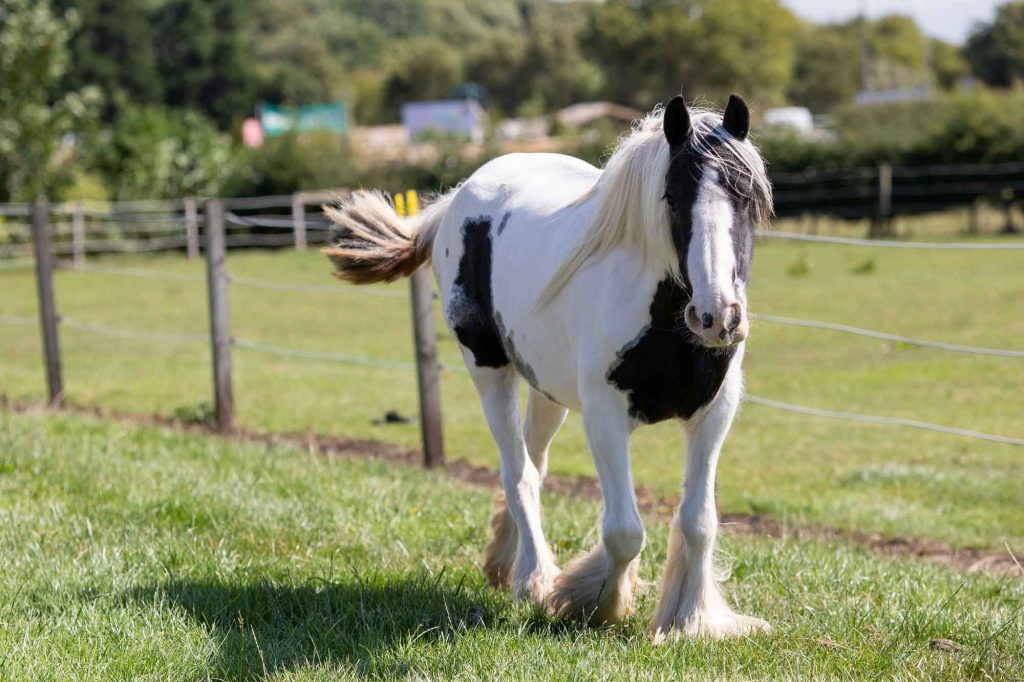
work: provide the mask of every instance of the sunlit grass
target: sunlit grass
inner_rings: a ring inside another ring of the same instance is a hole
[[[619,629],[597,629],[557,622],[484,586],[478,566],[490,506],[488,491],[464,488],[441,474],[381,462],[328,459],[293,448],[250,444],[109,423],[74,415],[16,415],[0,412],[0,667],[2,679],[317,679],[392,678],[445,679],[1016,679],[1022,667],[1024,581],[956,573],[923,563],[882,559],[846,545],[725,537],[722,553],[734,567],[726,592],[737,607],[770,620],[774,633],[730,642],[686,642],[654,648],[644,628],[654,609],[654,588],[641,595],[636,616]],[[561,562],[592,543],[598,510],[592,503],[546,495],[545,521]],[[664,559],[666,528],[650,520],[640,576],[653,581]],[[945,651],[930,648],[932,638],[949,639],[962,649]],[[881,478],[918,471],[895,468]]]

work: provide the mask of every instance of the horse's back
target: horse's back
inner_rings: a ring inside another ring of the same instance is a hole
[[[548,210],[566,205],[591,188],[600,176],[601,171],[583,160],[567,155],[551,153],[512,153],[495,158],[484,165],[471,176],[460,190],[472,194],[476,200],[518,204],[533,209],[542,208]]]
[[[600,171],[584,161],[564,155],[544,153],[519,153],[499,157],[485,164],[459,187],[447,208],[433,245],[433,266],[439,282],[446,320],[461,345],[471,353],[473,366],[502,367],[511,364],[540,391],[555,392],[562,401],[575,402],[567,393],[575,393],[575,374],[570,356],[572,344],[551,334],[566,327],[545,323],[554,310],[537,310],[541,292],[573,248],[588,221],[593,202],[584,201],[600,175]],[[552,363],[566,370],[563,376],[553,376]]]

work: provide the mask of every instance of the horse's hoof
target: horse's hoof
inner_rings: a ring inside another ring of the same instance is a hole
[[[554,564],[543,568],[538,568],[516,584],[514,591],[515,596],[518,600],[527,601],[538,604],[543,604],[551,592],[555,581],[561,573],[560,569]]]
[[[653,630],[653,641],[657,644],[688,638],[727,639],[770,632],[772,628],[769,623],[759,618],[727,611],[720,613],[693,614],[684,620],[676,621],[667,628],[658,627]]]

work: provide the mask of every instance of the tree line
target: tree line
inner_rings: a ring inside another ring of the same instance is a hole
[[[963,49],[925,36],[910,18],[899,15],[820,26],[799,19],[778,0],[610,0],[598,3],[539,0],[0,0],[0,74],[4,82],[0,92],[0,171],[5,176],[0,198],[22,198],[61,187],[116,197],[256,189],[324,173],[304,167],[302,141],[279,143],[256,158],[244,158],[235,146],[234,132],[259,101],[298,104],[344,99],[350,103],[355,124],[394,122],[404,101],[447,98],[460,83],[475,82],[487,93],[493,116],[538,115],[580,100],[607,99],[645,110],[674,92],[719,103],[730,91],[742,92],[757,109],[784,104],[805,105],[815,112],[841,115],[858,90],[922,86],[952,93],[967,75],[1000,88],[1024,81],[1024,1],[1004,3],[992,24],[978,26]],[[344,141],[335,141],[337,153],[345,154]]]

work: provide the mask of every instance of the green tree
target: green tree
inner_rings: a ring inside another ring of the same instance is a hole
[[[0,176],[3,180],[0,195],[3,199],[30,200],[43,193],[52,193],[70,178],[74,149],[61,146],[63,137],[84,123],[92,113],[99,95],[92,89],[60,94],[58,85],[65,72],[68,61],[68,42],[73,13],[60,18],[54,13],[48,0],[0,0]]]
[[[587,56],[603,68],[609,97],[644,109],[680,90],[688,96],[722,101],[731,91],[740,92],[753,101],[765,104],[783,101],[792,75],[794,44],[799,23],[793,14],[776,0],[752,0],[746,3],[735,0],[694,0],[685,3],[663,2],[631,3],[624,0],[613,0],[593,7],[582,38]]]
[[[207,112],[223,127],[242,118],[253,110],[256,81],[252,68],[253,58],[243,22],[247,5],[244,0],[165,0],[154,15],[155,32],[158,38],[157,61],[164,88],[164,101],[168,106],[191,108]]]
[[[171,198],[192,194],[215,196],[231,183],[239,171],[236,153],[230,136],[219,131],[211,120],[199,112],[188,110],[173,110],[161,106],[143,107],[125,107],[116,124],[99,133],[90,144],[92,165],[103,174],[116,199]]]
[[[888,15],[869,23],[868,34],[871,63],[871,70],[868,75],[870,87],[874,89],[896,88],[918,86],[927,83],[925,60],[928,41],[911,17],[902,15]]]
[[[970,36],[965,47],[965,52],[974,74],[987,83],[999,86],[1007,86],[1024,81],[1024,0],[1012,0],[998,7],[995,17],[991,23],[979,25]]]
[[[389,56],[385,86],[385,100],[393,109],[383,113],[393,120],[397,119],[400,104],[407,101],[442,99],[462,80],[462,64],[458,51],[437,37],[417,37],[395,43],[393,52]]]
[[[163,82],[157,66],[156,37],[147,5],[137,0],[53,0],[57,13],[75,12],[78,21],[70,42],[70,57],[64,80],[64,87],[71,90],[94,85],[100,88],[109,105],[117,93],[128,93],[134,103],[157,104],[164,99]],[[115,111],[108,105],[106,118],[113,118]]]
[[[803,29],[796,45],[794,72],[790,93],[793,103],[807,107],[815,112],[828,112],[838,105],[851,101],[859,89],[860,81],[860,50],[857,40],[832,26],[810,25]]]
[[[933,78],[936,85],[945,90],[953,89],[961,79],[969,73],[969,65],[961,49],[954,45],[938,40],[933,39],[930,43],[930,62]]]

